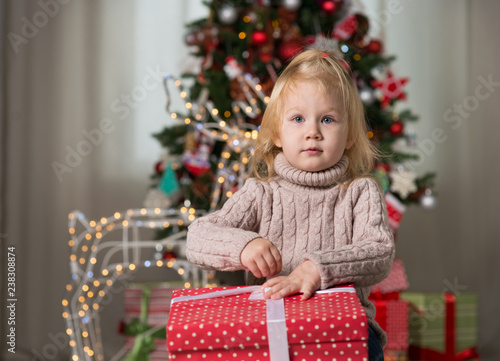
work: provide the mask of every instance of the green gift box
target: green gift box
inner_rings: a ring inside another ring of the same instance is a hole
[[[410,302],[409,329],[409,335],[410,343],[409,356],[411,360],[441,360],[474,359],[479,357],[476,352],[477,338],[477,296],[472,293],[461,293],[457,296],[451,293],[421,293],[403,292],[399,298]]]

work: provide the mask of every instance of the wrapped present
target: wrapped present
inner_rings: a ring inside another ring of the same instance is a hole
[[[279,300],[264,300],[258,286],[207,289],[175,290],[167,329],[167,349],[174,360],[303,360],[368,360],[367,347],[368,330],[366,315],[353,287],[335,288],[318,292],[309,300],[301,300],[299,295]]]
[[[384,294],[396,292],[401,292],[407,290],[409,286],[403,262],[401,259],[394,259],[391,271],[387,277],[379,283],[371,286],[371,292],[376,293],[378,292]]]
[[[146,323],[151,326],[164,325],[167,323],[170,310],[170,300],[174,290],[183,287],[183,283],[177,282],[172,283],[156,284],[134,284],[124,290],[124,308],[125,312],[124,317],[124,322],[127,324],[136,319],[140,319],[141,315],[141,307],[146,295],[147,297],[147,318]]]
[[[401,293],[401,298],[410,302],[410,311],[409,328],[410,336],[409,359],[414,360],[436,360],[451,361],[473,359],[479,359],[476,347],[477,343],[477,298],[475,294],[469,293],[461,293],[458,297],[451,293],[405,293]]]
[[[164,342],[165,336],[165,326],[168,320],[170,309],[170,301],[173,291],[181,287],[180,283],[153,285],[151,284],[143,284],[130,286],[124,290],[124,297],[125,315],[122,326],[122,332],[125,336],[125,349],[128,354],[123,361],[151,361],[168,360],[169,356]]]
[[[376,308],[376,314],[375,319],[377,322],[387,334],[387,344],[384,352],[389,350],[394,351],[408,351],[409,343],[408,320],[408,301],[393,299],[371,299]]]

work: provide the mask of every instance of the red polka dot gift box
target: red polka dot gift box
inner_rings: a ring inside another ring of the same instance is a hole
[[[340,287],[320,291],[307,301],[301,300],[299,295],[279,300],[264,300],[259,285],[245,287],[229,287],[174,290],[167,328],[167,347],[171,360],[259,360],[284,361],[289,360],[368,361],[367,345],[368,329],[366,314],[352,286]]]

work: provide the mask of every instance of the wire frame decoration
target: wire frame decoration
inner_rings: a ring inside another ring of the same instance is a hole
[[[104,360],[104,352],[99,314],[112,295],[119,292],[112,286],[118,282],[127,282],[139,268],[164,267],[175,270],[184,282],[184,287],[213,287],[214,272],[202,271],[184,259],[158,259],[153,255],[158,246],[170,249],[177,247],[182,250],[185,245],[186,230],[180,230],[190,224],[198,215],[193,208],[183,207],[179,209],[162,210],[158,208],[154,209],[131,209],[123,213],[116,212],[113,216],[94,221],[88,221],[82,212],[72,211],[68,217],[69,232],[71,236],[69,244],[71,250],[70,259],[71,281],[66,287],[66,294],[62,302],[64,311],[63,316],[66,322],[66,329],[72,349],[72,360],[100,361]],[[149,230],[173,229],[172,235],[160,240],[141,239],[141,230]]]

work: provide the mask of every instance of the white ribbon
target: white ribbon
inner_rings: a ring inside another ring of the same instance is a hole
[[[270,353],[270,361],[289,361],[288,344],[286,329],[286,323],[284,303],[284,298],[277,300],[266,299],[266,313],[268,340]],[[171,305],[177,302],[199,300],[238,295],[252,292],[248,300],[264,300],[264,293],[261,289],[261,286],[245,286],[238,288],[215,291],[197,295],[185,296],[176,297],[171,300]],[[354,287],[337,287],[328,289],[315,291],[315,293],[320,294],[338,292],[355,292]]]

